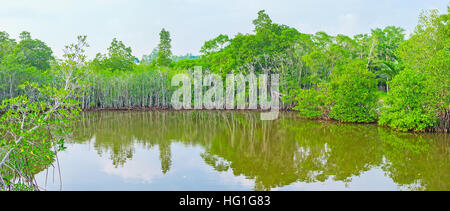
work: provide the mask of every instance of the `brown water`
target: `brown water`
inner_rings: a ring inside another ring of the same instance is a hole
[[[60,158],[63,190],[450,190],[449,138],[447,134],[420,134],[400,133],[374,125],[341,124],[333,122],[323,122],[298,119],[294,113],[282,113],[277,121],[260,121],[258,112],[194,111],[144,111],[116,112],[92,112],[84,113],[84,120],[79,123],[72,139],[68,141],[68,149],[59,154]],[[43,181],[47,174],[47,189],[53,190],[60,188],[58,172],[52,168],[38,175],[38,180]]]

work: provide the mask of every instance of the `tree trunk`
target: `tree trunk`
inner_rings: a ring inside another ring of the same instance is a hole
[[[13,73],[10,77],[10,89],[9,90],[10,94],[10,98],[13,98],[14,97],[13,88],[13,81],[14,75]]]

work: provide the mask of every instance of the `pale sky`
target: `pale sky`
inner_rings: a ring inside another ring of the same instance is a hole
[[[391,25],[399,26],[406,29],[408,34],[413,31],[421,11],[425,9],[439,9],[441,13],[447,12],[448,0],[268,0],[120,0],[0,0],[0,31],[5,31],[17,40],[21,31],[30,31],[33,38],[37,38],[47,43],[53,50],[55,56],[60,57],[64,46],[75,41],[77,35],[87,35],[90,47],[87,51],[88,57],[93,58],[97,52],[104,53],[114,37],[131,47],[135,56],[141,58],[143,54],[149,54],[159,41],[159,32],[163,27],[170,31],[172,39],[172,50],[174,55],[182,55],[188,53],[199,54],[200,49],[204,42],[213,38],[220,34],[235,35],[239,32],[244,33],[252,33],[253,28],[252,20],[256,18],[258,11],[264,9],[275,23],[284,24],[293,27],[304,33],[314,33],[322,30],[333,35],[338,34],[353,35],[361,33],[369,33],[372,28],[383,27]]]

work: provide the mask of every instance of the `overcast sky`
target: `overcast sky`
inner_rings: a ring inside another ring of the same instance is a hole
[[[314,33],[318,31],[324,31],[332,35],[339,34],[353,35],[361,33],[369,33],[370,29],[392,25],[403,27],[409,33],[413,31],[419,14],[423,9],[439,9],[441,13],[447,12],[448,0],[267,0],[119,0],[0,0],[0,31],[5,31],[16,40],[21,31],[29,31],[33,37],[43,40],[53,49],[55,56],[61,57],[63,46],[75,41],[77,35],[87,35],[90,47],[87,52],[89,57],[93,58],[97,52],[105,52],[111,41],[115,37],[132,47],[133,54],[139,58],[144,54],[149,54],[159,41],[159,32],[163,27],[170,31],[172,39],[172,50],[175,55],[180,55],[188,53],[198,54],[203,43],[221,34],[235,35],[239,32],[244,33],[251,33],[253,29],[252,20],[256,18],[258,11],[264,9],[275,23],[284,24],[293,27],[304,33]]]

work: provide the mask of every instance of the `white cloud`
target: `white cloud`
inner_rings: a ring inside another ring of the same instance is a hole
[[[103,172],[110,175],[118,176],[123,179],[124,182],[131,182],[138,183],[151,184],[154,180],[163,176],[163,174],[160,169],[160,163],[157,156],[146,156],[136,153],[132,160],[127,160],[125,164],[119,167],[115,167],[112,162],[107,156],[103,157],[100,157],[99,162]],[[145,153],[154,155],[158,155],[158,150],[152,148]]]

